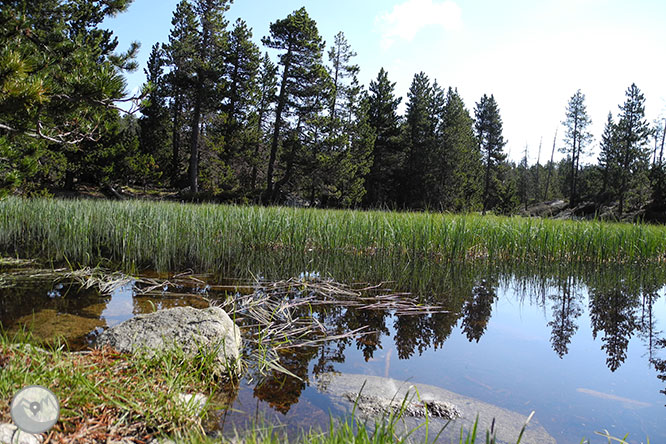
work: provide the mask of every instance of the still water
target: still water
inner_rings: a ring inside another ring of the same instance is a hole
[[[579,442],[583,437],[601,443],[593,432],[607,429],[617,437],[629,433],[629,442],[666,442],[666,352],[665,348],[666,298],[662,269],[627,268],[584,271],[541,270],[517,271],[479,269],[446,270],[429,292],[427,284],[414,291],[427,303],[439,303],[450,312],[416,316],[395,316],[391,311],[369,310],[314,305],[313,310],[326,325],[344,332],[366,325],[375,333],[358,338],[341,340],[281,355],[286,368],[305,379],[306,383],[279,375],[257,376],[243,384],[233,406],[235,412],[219,416],[216,427],[228,430],[259,414],[294,429],[327,424],[332,406],[306,380],[316,374],[331,371],[381,376],[436,386],[526,415],[533,411],[543,427],[560,443]],[[41,338],[63,333],[73,348],[84,347],[101,331],[136,314],[180,305],[207,306],[207,299],[226,298],[225,292],[211,290],[208,284],[216,280],[209,276],[210,282],[191,286],[169,287],[159,296],[136,296],[131,283],[106,295],[66,282],[55,282],[48,278],[20,278],[0,286],[0,321],[4,330],[13,331],[21,325],[30,325]],[[411,282],[392,282],[403,290]]]

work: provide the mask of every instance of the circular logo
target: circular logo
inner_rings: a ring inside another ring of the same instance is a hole
[[[42,433],[47,431],[59,420],[59,402],[56,396],[48,389],[42,386],[37,385],[33,385],[24,388],[17,392],[13,398],[10,407],[10,412],[12,419],[18,428],[25,432],[33,434]]]

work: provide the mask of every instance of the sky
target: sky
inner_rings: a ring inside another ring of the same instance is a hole
[[[588,148],[590,154],[582,161],[595,164],[602,131],[609,111],[616,117],[628,87],[634,82],[646,96],[646,115],[649,121],[666,118],[666,1],[662,0],[285,0],[235,0],[227,14],[230,24],[240,17],[252,28],[256,42],[269,33],[269,24],[304,6],[317,23],[320,33],[329,47],[338,31],[343,31],[357,55],[356,62],[361,68],[359,79],[366,87],[383,66],[396,86],[396,95],[403,97],[402,112],[413,76],[421,70],[442,86],[457,88],[471,114],[483,94],[493,94],[499,105],[510,159],[519,161],[527,145],[529,164],[535,163],[542,142],[541,163],[549,159],[556,130],[558,130],[557,148],[561,147],[566,104],[579,88],[585,94],[588,113],[593,122],[590,129],[595,138]],[[133,40],[142,44],[138,59],[141,69],[128,75],[128,91],[133,91],[145,81],[143,69],[153,43],[168,41],[172,14],[178,0],[134,0],[127,11],[105,21],[103,26],[114,31],[120,42],[119,50],[126,49]],[[563,157],[556,151],[555,160]]]

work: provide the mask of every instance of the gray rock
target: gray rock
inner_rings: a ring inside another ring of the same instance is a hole
[[[462,415],[458,408],[450,403],[433,399],[429,400],[419,399],[415,396],[408,396],[408,398],[394,398],[389,399],[385,397],[368,396],[363,394],[349,392],[342,395],[349,401],[356,404],[357,408],[371,416],[378,416],[394,414],[401,414],[413,417],[425,418],[426,416],[451,420],[457,419]],[[410,395],[416,395],[416,393],[410,393]]]
[[[461,426],[465,432],[465,436],[471,430],[478,414],[478,429],[477,438],[482,437],[481,441],[485,442],[485,432],[492,427],[496,434],[497,443],[515,443],[526,420],[527,416],[471,398],[463,396],[435,386],[394,380],[389,378],[365,375],[325,373],[317,377],[316,386],[318,390],[328,396],[333,404],[338,408],[349,413],[354,410],[371,428],[375,420],[388,417],[386,406],[405,403],[408,408],[396,425],[397,431],[407,437],[406,442],[424,442],[427,433],[429,441],[442,430],[438,442],[447,443],[452,440],[459,442]],[[556,440],[539,424],[536,418],[532,418],[527,427],[521,440],[522,444],[556,444]],[[424,410],[416,408],[425,404],[429,410],[427,426],[425,418],[418,413]],[[435,411],[431,406],[442,408],[441,414],[431,414]],[[408,410],[412,407],[416,409],[412,415]],[[384,400],[378,402],[377,398]]]
[[[177,400],[180,405],[191,412],[194,415],[199,415],[203,411],[209,399],[203,394],[200,393],[192,394],[179,393]]]
[[[181,348],[190,356],[201,350],[216,352],[219,364],[218,369],[222,374],[235,373],[239,370],[241,341],[240,330],[223,309],[216,307],[197,309],[190,307],[178,307],[147,314],[139,315],[106,330],[98,337],[96,343],[96,347],[109,346],[122,353],[141,353],[152,356],[159,351]]]
[[[26,433],[20,430],[13,424],[4,423],[0,425],[0,444],[41,444],[44,438],[40,435]]]

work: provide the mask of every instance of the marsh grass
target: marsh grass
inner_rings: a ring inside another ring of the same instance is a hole
[[[146,441],[156,434],[172,434],[186,431],[202,431],[201,424],[205,410],[198,412],[178,399],[180,393],[202,393],[210,395],[212,388],[216,387],[214,376],[214,359],[203,354],[188,358],[182,351],[174,350],[149,357],[121,355],[109,349],[71,353],[62,345],[56,344],[45,349],[35,346],[30,334],[23,331],[15,336],[0,335],[0,421],[9,422],[9,401],[20,388],[35,384],[42,385],[52,390],[59,397],[61,409],[59,421],[50,433],[53,440],[59,442],[107,442],[111,440],[129,439]]]
[[[223,264],[238,261],[254,252],[265,254],[283,251],[296,258],[311,253],[420,258],[443,263],[476,262],[500,263],[511,262],[537,265],[545,263],[607,263],[662,262],[666,257],[666,228],[661,226],[585,221],[563,221],[533,218],[398,212],[325,210],[202,204],[198,205],[169,202],[32,199],[8,198],[0,201],[0,250],[13,256],[42,258],[57,262],[68,260],[81,265],[95,265],[103,261],[111,261],[127,270],[146,268],[168,271],[190,268],[215,272]]]

